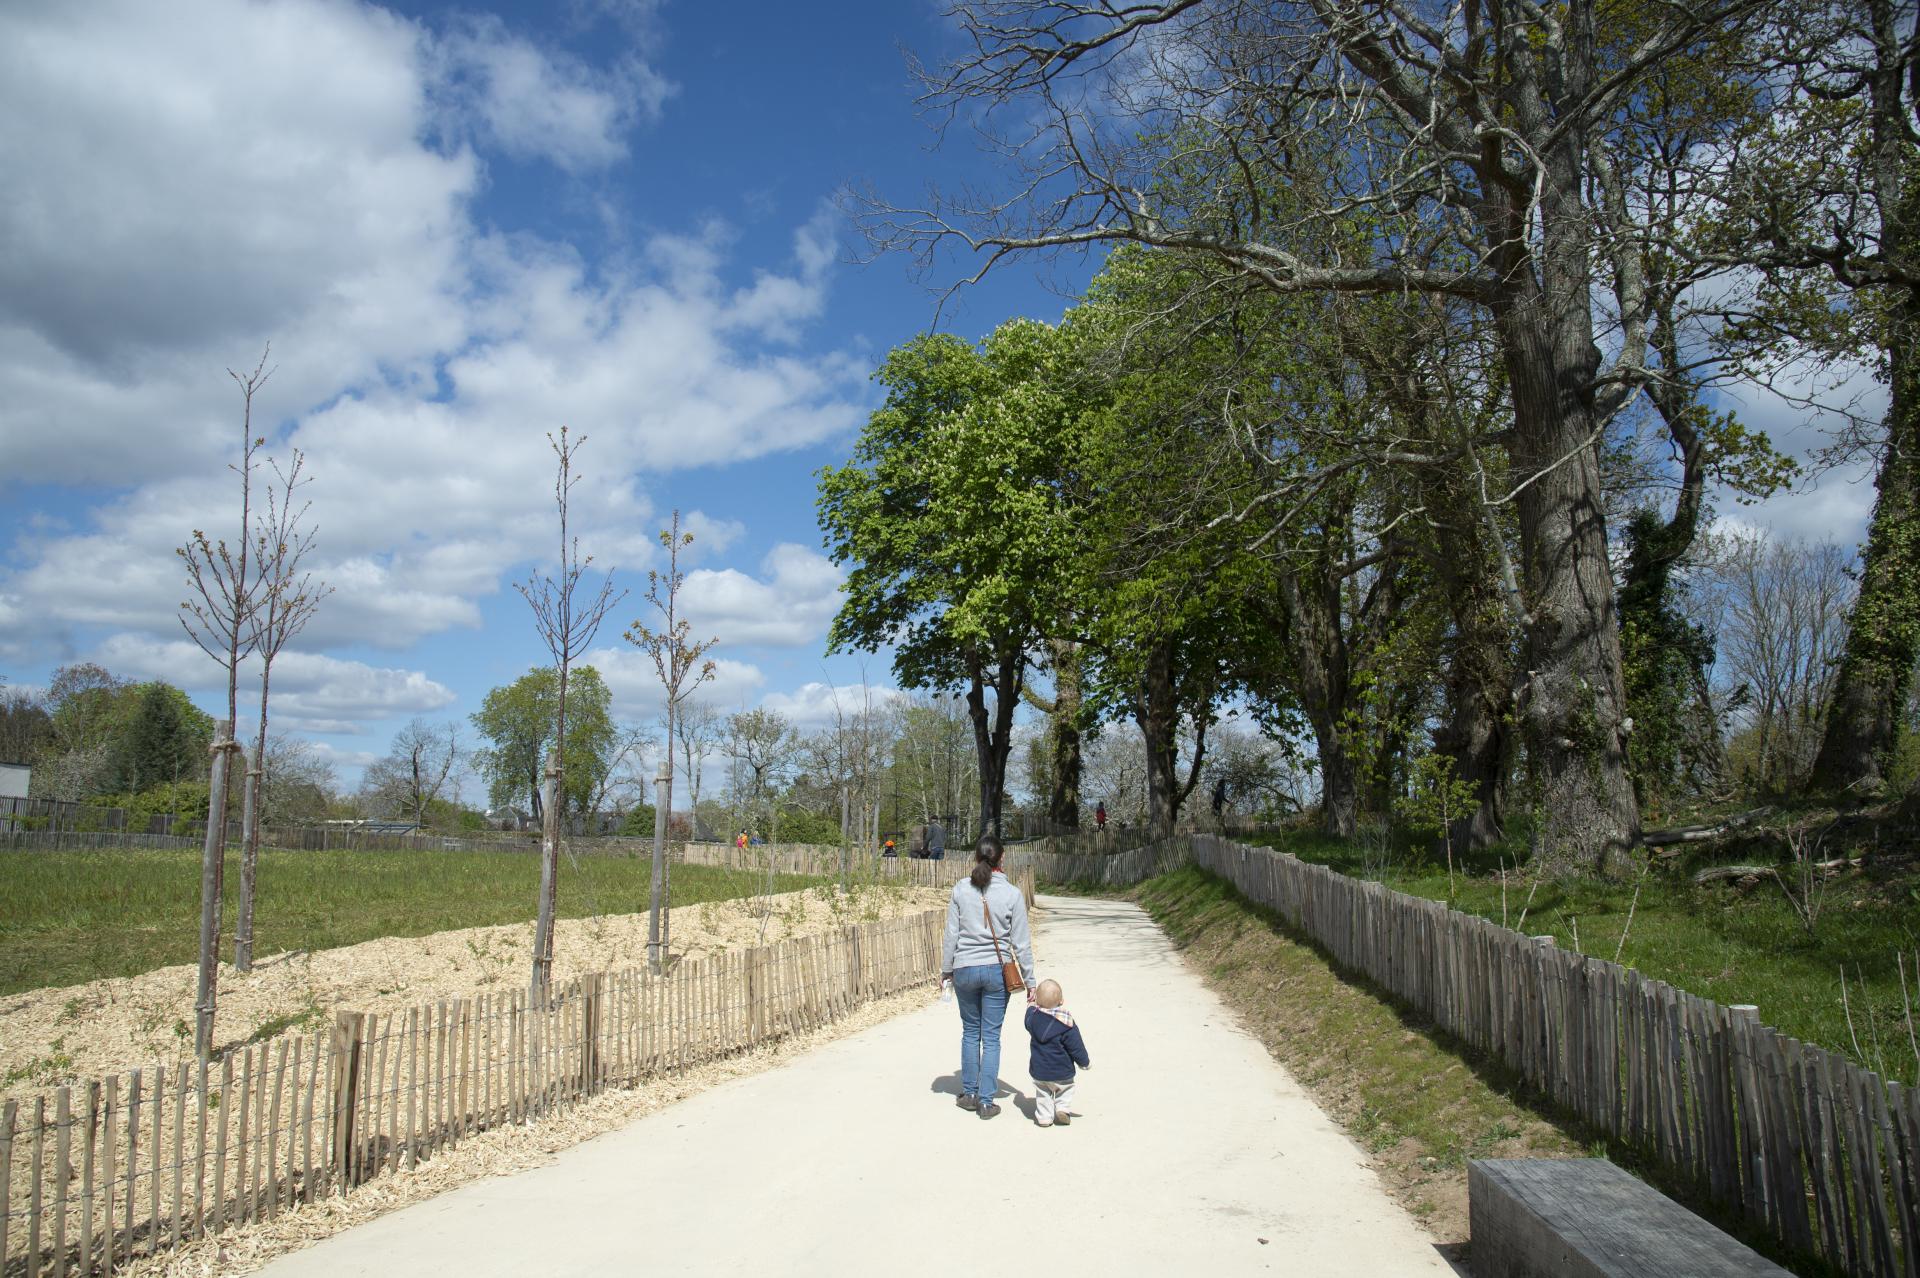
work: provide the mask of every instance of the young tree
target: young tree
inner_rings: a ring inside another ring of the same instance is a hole
[[[303,476],[305,455],[296,448],[286,469],[271,463],[278,484],[267,489],[267,511],[255,528],[255,554],[260,573],[259,598],[254,609],[252,645],[260,660],[260,706],[255,749],[247,773],[242,806],[244,843],[236,925],[234,965],[239,972],[251,971],[253,953],[255,897],[262,811],[260,792],[266,781],[271,677],[273,664],[288,642],[301,632],[331,588],[301,568],[318,532],[306,523],[308,502],[294,503],[299,489],[311,480]]]
[[[677,567],[680,551],[694,542],[693,534],[681,530],[679,510],[674,509],[670,528],[661,531],[658,538],[668,554],[667,571],[650,570],[647,599],[660,615],[660,628],[656,630],[637,620],[626,631],[626,639],[650,654],[665,693],[666,738],[656,782],[656,819],[650,903],[649,960],[655,971],[663,970],[665,937],[662,914],[667,888],[665,849],[666,827],[672,799],[673,758],[677,715],[682,703],[716,673],[716,663],[702,658],[718,641],[717,637],[697,642],[690,640],[691,623],[678,612],[678,600],[686,575]]]
[[[526,583],[515,584],[533,613],[537,631],[553,657],[556,676],[554,736],[555,751],[546,771],[549,798],[565,794],[564,743],[569,740],[567,722],[569,677],[573,660],[589,647],[608,612],[625,596],[625,590],[615,594],[610,571],[592,595],[575,598],[592,556],[581,557],[577,537],[568,537],[569,495],[578,478],[573,474],[573,458],[587,436],[571,441],[564,425],[557,439],[549,432],[548,440],[557,460],[554,491],[559,520],[558,577],[534,571]],[[553,953],[561,831],[559,802],[549,800],[543,817],[542,866],[532,964],[532,988],[542,996],[549,985]]]
[[[242,434],[239,463],[231,466],[241,480],[239,535],[234,548],[196,528],[188,544],[177,551],[185,565],[192,598],[181,604],[181,625],[193,642],[225,670],[227,677],[227,714],[213,747],[215,755],[202,869],[202,903],[196,1007],[196,1052],[203,1062],[210,1055],[217,1002],[218,957],[223,899],[225,842],[230,759],[240,750],[233,736],[236,724],[239,669],[254,643],[260,565],[251,555],[253,535],[251,488],[256,452],[266,441],[253,433],[251,418],[254,397],[272,374],[266,366],[270,345],[253,371],[244,375],[226,370],[242,393]]]

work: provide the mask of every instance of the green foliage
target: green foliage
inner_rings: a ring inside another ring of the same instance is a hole
[[[1442,836],[1451,824],[1473,810],[1478,801],[1476,789],[1470,782],[1454,779],[1455,760],[1450,756],[1433,751],[1414,755],[1408,762],[1408,785],[1397,805],[1397,815],[1411,831],[1430,836]]]
[[[1698,790],[1717,753],[1717,730],[1706,695],[1708,669],[1715,657],[1713,633],[1682,613],[1674,572],[1679,563],[1661,543],[1667,527],[1654,509],[1635,510],[1624,528],[1629,558],[1618,600],[1621,633],[1622,669],[1628,711],[1634,725],[1630,740],[1630,761],[1641,805],[1655,809],[1670,796]]]
[[[831,651],[893,649],[894,671],[905,688],[949,688],[965,683],[970,668],[1030,645],[1055,611],[1070,525],[1060,488],[1060,472],[1076,407],[1075,386],[1055,329],[1022,319],[1005,324],[976,348],[950,335],[921,336],[891,352],[874,377],[887,389],[886,402],[870,418],[847,465],[820,471],[819,517],[834,562],[853,565],[828,639]]]
[[[479,767],[488,783],[491,805],[534,809],[547,755],[551,752],[558,707],[558,680],[553,667],[536,667],[511,684],[491,690],[470,720],[491,745],[478,753]],[[574,666],[569,673],[567,743],[564,753],[566,810],[575,815],[586,811],[603,785],[614,760],[618,734],[611,713],[611,694],[598,671],[590,665]]]
[[[641,803],[630,809],[625,815],[618,832],[620,836],[635,838],[650,838],[655,834],[656,816],[656,806],[650,803]]]
[[[122,809],[126,812],[126,829],[136,832],[146,830],[156,816],[172,815],[182,820],[205,820],[209,807],[209,785],[205,780],[158,785],[140,793],[102,796],[98,801],[101,806]]]
[[[777,828],[774,832],[779,843],[796,843],[829,846],[841,844],[842,834],[838,818],[816,810],[792,804],[786,804],[781,807]]]
[[[155,682],[134,686],[118,695],[111,758],[111,773],[116,790],[135,793],[184,778],[191,778],[206,772],[214,725],[212,718],[195,707],[183,691],[167,683]]]

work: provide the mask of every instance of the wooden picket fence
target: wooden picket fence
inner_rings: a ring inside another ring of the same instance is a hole
[[[1920,1092],[1761,1024],[1755,1007],[1723,1007],[1606,960],[1567,951],[1469,914],[1266,849],[1199,833],[1165,840],[1154,857],[1102,866],[1040,861],[1041,878],[1126,885],[1189,860],[1226,880],[1325,948],[1341,967],[1364,975],[1448,1033],[1513,1068],[1530,1085],[1593,1127],[1648,1155],[1692,1190],[1691,1196],[1738,1215],[1800,1254],[1821,1257],[1846,1273],[1891,1278],[1920,1276]]]
[[[535,1000],[526,990],[446,1000],[391,1013],[341,1011],[325,1034],[290,1033],[231,1052],[207,1072],[183,1063],[73,1084],[0,1106],[0,1272],[5,1278],[108,1274],[132,1261],[233,1226],[260,1220],[422,1162],[478,1131],[539,1120],[607,1089],[688,1068],[832,1022],[869,1000],[932,981],[939,967],[944,910],[678,963],[664,977],[635,969],[586,975]]]

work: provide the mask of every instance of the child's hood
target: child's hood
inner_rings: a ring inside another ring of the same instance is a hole
[[[1064,1008],[1046,1009],[1036,1006],[1028,1008],[1025,1026],[1033,1037],[1048,1042],[1064,1036],[1075,1024],[1071,1014]]]

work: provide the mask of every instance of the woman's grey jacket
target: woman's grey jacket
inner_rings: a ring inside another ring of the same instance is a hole
[[[1035,983],[1029,923],[1023,895],[1002,873],[995,872],[985,893],[986,911],[982,909],[983,893],[966,877],[958,882],[951,893],[944,937],[941,970],[944,975],[959,968],[997,964],[1016,959],[1029,990]],[[987,912],[991,913],[993,930],[998,934],[999,958],[988,928]]]

